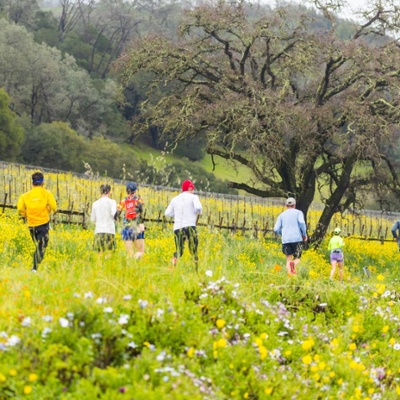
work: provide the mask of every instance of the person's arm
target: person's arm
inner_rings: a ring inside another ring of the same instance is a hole
[[[50,211],[51,212],[55,213],[57,210],[57,206],[56,201],[53,194],[49,191],[48,192],[48,204]]]
[[[120,219],[120,216],[122,212],[125,207],[125,202],[123,199],[117,206],[117,210],[114,216],[114,218],[116,221]]]
[[[19,214],[24,218],[26,217],[26,206],[23,194],[21,197],[20,195],[17,205],[17,209]]]
[[[167,208],[165,212],[165,216],[170,217],[174,217],[174,209],[173,202],[171,201]]]
[[[115,217],[117,213],[117,204],[115,200],[113,200],[111,204],[111,214],[112,218],[116,218]]]
[[[138,215],[141,215],[143,213],[144,203],[140,198],[137,205],[137,207],[136,211]]]
[[[395,222],[391,229],[392,234],[394,239],[398,239],[397,229],[398,230],[399,230],[400,220],[399,220]]]
[[[198,196],[196,195],[195,194],[193,201],[196,214],[201,215],[202,211],[202,205],[200,201]]]
[[[90,219],[93,223],[96,223],[96,215],[95,208],[92,204],[92,207]]]
[[[298,222],[300,231],[304,242],[306,242],[308,238],[307,237],[306,225],[305,222],[304,215],[301,211],[298,216]]]
[[[274,230],[275,233],[279,235],[282,235],[282,227],[281,216],[279,215],[273,230]]]

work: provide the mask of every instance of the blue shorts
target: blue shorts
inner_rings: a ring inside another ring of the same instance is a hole
[[[129,227],[124,227],[124,228],[121,233],[122,235],[122,240],[125,241],[133,241],[137,239],[144,239],[144,231],[142,232],[137,232],[139,231],[135,228],[130,227],[128,226]]]

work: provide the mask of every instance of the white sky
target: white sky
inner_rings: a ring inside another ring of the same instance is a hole
[[[341,0],[348,5],[343,8],[341,13],[339,15],[344,18],[349,19],[358,19],[355,13],[361,9],[367,10],[369,5],[367,4],[375,0]],[[288,2],[295,2],[303,4],[311,8],[311,4],[305,0],[282,0]],[[263,3],[269,4],[269,5],[273,6],[280,2],[280,0],[259,0]],[[327,4],[329,2],[333,3],[340,0],[321,0],[321,3]],[[400,0],[393,0],[393,4],[400,6]]]

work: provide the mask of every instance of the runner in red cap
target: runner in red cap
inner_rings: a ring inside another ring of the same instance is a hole
[[[165,212],[166,216],[174,218],[174,232],[176,251],[172,260],[173,265],[176,265],[177,259],[182,256],[184,249],[184,244],[187,240],[190,253],[194,258],[196,266],[196,272],[198,268],[198,235],[196,227],[197,215],[200,215],[202,211],[202,206],[198,196],[194,194],[195,187],[192,181],[186,179],[182,184],[182,193],[172,199]]]

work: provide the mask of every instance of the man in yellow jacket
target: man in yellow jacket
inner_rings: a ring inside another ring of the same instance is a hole
[[[39,264],[43,259],[46,247],[47,247],[49,240],[50,217],[51,213],[56,211],[57,207],[55,199],[52,193],[48,190],[44,189],[44,178],[43,174],[39,172],[35,172],[32,176],[32,189],[20,196],[17,206],[18,211],[22,217],[26,218],[31,237],[35,245],[35,251],[33,255],[33,265],[32,272],[36,272]]]

